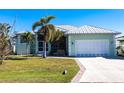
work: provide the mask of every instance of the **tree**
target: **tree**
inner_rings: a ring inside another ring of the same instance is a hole
[[[44,38],[43,42],[44,40],[43,45],[43,50],[44,52],[43,57],[46,58],[46,43],[51,42],[55,40],[56,40],[60,39],[58,38],[62,36],[60,35],[63,35],[62,31],[58,30],[56,30],[56,28],[53,24],[49,24],[51,20],[55,19],[55,17],[53,16],[49,16],[45,17],[41,18],[42,19],[38,21],[33,24],[32,28],[33,32],[38,26],[39,28],[38,29],[38,33],[42,33],[44,37]]]
[[[34,37],[32,33],[30,32],[26,32],[22,34],[22,36],[25,43],[26,41],[26,53],[28,56],[28,51],[31,43],[33,43],[34,39]]]
[[[6,56],[8,55],[12,52],[12,48],[9,35],[10,30],[11,26],[9,24],[5,23],[1,24],[3,23],[0,23],[0,64],[2,64]]]

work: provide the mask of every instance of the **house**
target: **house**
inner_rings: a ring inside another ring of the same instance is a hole
[[[116,47],[117,55],[120,56],[124,56],[124,36],[117,36],[116,39]]]
[[[97,27],[88,25],[80,26],[82,27],[77,27],[69,25],[57,25],[56,27],[64,32],[65,35],[63,39],[62,39],[58,42],[56,42],[52,44],[48,43],[47,46],[47,55],[50,55],[52,50],[53,54],[54,54],[58,51],[57,50],[65,51],[65,54],[69,56],[103,56],[114,56],[116,55],[115,50],[116,45],[115,42],[115,36],[118,34],[120,34],[120,32],[113,31],[108,29]],[[38,54],[42,54],[43,52],[43,36],[38,34],[37,32],[33,35],[35,35],[35,43],[32,45],[30,45],[29,52],[29,53]],[[26,54],[26,43],[23,42],[21,35],[23,33],[17,33],[16,46],[16,53],[19,54]]]
[[[124,48],[124,36],[121,36],[116,38],[117,46],[118,47],[119,46],[123,46]]]

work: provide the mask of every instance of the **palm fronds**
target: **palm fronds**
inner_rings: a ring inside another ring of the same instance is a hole
[[[47,41],[48,44],[48,42],[52,42],[58,40],[64,35],[62,31],[56,29],[56,28],[53,24],[49,24],[50,21],[56,17],[52,16],[47,16],[49,17],[45,17],[41,18],[37,23],[36,21],[32,27],[33,32],[37,27],[41,27],[38,29],[38,33],[42,33],[44,37],[44,45]],[[44,50],[44,56],[46,54],[46,50]],[[45,47],[44,49],[46,49]]]
[[[47,24],[48,23],[53,19],[55,19],[55,16],[48,16],[46,19]]]
[[[37,27],[42,25],[44,24],[40,21],[38,21],[34,23],[32,27],[33,32],[36,28]]]
[[[7,55],[11,53],[12,49],[11,42],[10,41],[9,34],[8,34],[10,30],[11,26],[9,24],[5,23],[1,24],[3,23],[0,23],[0,56],[1,64],[3,62],[3,58]]]
[[[22,36],[24,40],[24,42],[25,40],[27,44],[28,42],[28,44],[33,42],[34,40],[33,34],[30,32],[26,32],[22,34]]]

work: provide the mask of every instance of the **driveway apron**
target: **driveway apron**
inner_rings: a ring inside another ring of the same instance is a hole
[[[119,83],[120,82],[124,82],[124,60],[122,59],[108,59],[100,57],[95,57],[93,58],[77,58],[77,59],[85,68],[86,69],[79,81],[80,82],[87,82],[91,83],[89,82],[93,83],[91,82],[107,83],[111,82],[115,83],[115,82]]]

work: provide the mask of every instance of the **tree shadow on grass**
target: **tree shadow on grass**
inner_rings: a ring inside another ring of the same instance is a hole
[[[4,60],[28,60],[32,58],[28,58],[20,57],[22,58],[14,57],[8,57]]]
[[[24,55],[21,57],[39,57],[36,55]]]

